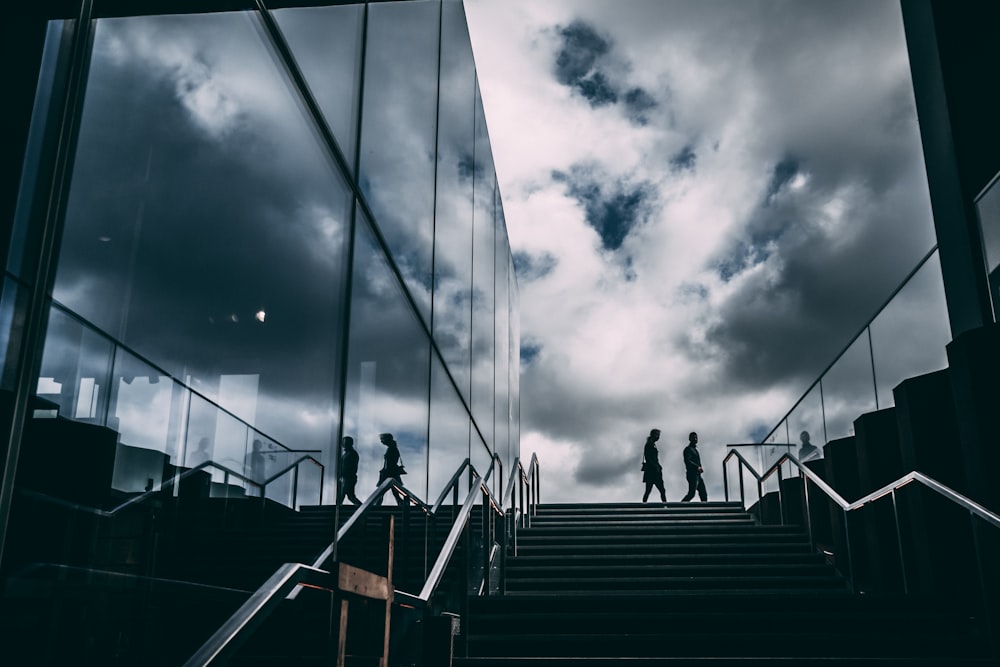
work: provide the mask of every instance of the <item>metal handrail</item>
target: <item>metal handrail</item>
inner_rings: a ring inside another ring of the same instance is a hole
[[[783,454],[763,475],[759,474],[740,452],[734,449],[724,458],[723,467],[725,498],[729,499],[728,477],[727,472],[729,460],[735,456],[739,461],[739,473],[741,484],[741,502],[745,505],[742,470],[744,465],[758,482],[758,503],[762,497],[762,486],[773,474],[778,476],[778,497],[779,513],[783,524],[785,515],[782,497],[782,465],[787,461],[796,466],[804,478],[814,484],[842,510],[845,518],[844,526],[848,568],[851,572],[850,580],[853,589],[853,562],[846,518],[848,513],[859,509],[886,496],[892,496],[893,512],[899,543],[903,590],[906,594],[909,590],[903,557],[903,548],[899,530],[899,517],[896,499],[896,491],[914,482],[921,484],[969,512],[970,522],[975,516],[996,528],[1000,528],[1000,515],[959,493],[949,487],[918,471],[912,471],[853,502],[848,502],[827,483],[790,453]],[[808,483],[804,483],[805,516],[810,542],[813,543]],[[980,581],[984,581],[981,559],[976,558]],[[975,533],[975,522],[972,526]]]
[[[498,508],[493,501],[487,485],[495,466],[495,459],[484,477],[476,477],[468,494],[433,566],[423,587],[417,597],[424,602],[429,602],[440,581],[457,545],[473,507],[478,493],[483,493],[490,502],[491,508],[503,515],[502,508]],[[484,572],[484,578],[488,578],[488,572]],[[484,542],[484,551],[486,546]]]
[[[285,599],[294,599],[303,584],[332,591],[330,583],[331,573],[318,567],[335,552],[337,543],[375,502],[391,489],[408,494],[413,501],[419,501],[418,497],[391,478],[383,481],[338,531],[337,538],[316,560],[314,565],[286,564],[280,567],[205,643],[194,656],[185,663],[185,667],[202,667],[221,657],[230,656],[242,643],[250,630],[257,626]],[[448,565],[475,504],[476,495],[483,492],[487,507],[500,515],[504,515],[502,505],[498,505],[487,485],[498,459],[495,455],[485,476],[479,476],[467,458],[446,486],[446,491],[453,487],[460,475],[468,468],[473,472],[473,479],[470,490],[420,593],[416,596],[401,591],[401,597],[412,603],[428,604]],[[533,455],[527,476],[518,462],[517,466],[523,479],[533,480],[537,500],[538,470],[537,456]],[[421,501],[416,505],[431,515],[434,510]],[[488,560],[493,552],[484,544],[484,556]],[[484,571],[484,582],[489,578],[488,566]]]
[[[217,659],[231,657],[248,637],[250,631],[264,621],[267,617],[282,601],[288,592],[299,589],[303,584],[313,587],[331,591],[335,589],[336,581],[332,581],[332,573],[299,563],[285,563],[256,591],[247,600],[227,621],[222,624],[191,658],[184,663],[184,667],[202,667],[210,664]]]

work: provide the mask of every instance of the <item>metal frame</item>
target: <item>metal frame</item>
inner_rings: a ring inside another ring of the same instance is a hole
[[[723,461],[723,471],[725,498],[729,501],[728,461],[733,457],[737,457],[741,486],[740,501],[745,507],[746,501],[742,483],[744,466],[757,481],[758,493],[758,502],[763,498],[762,486],[773,474],[778,476],[778,499],[781,522],[786,523],[781,487],[783,479],[782,465],[787,461],[798,469],[803,478],[803,486],[805,497],[805,519],[811,543],[813,538],[811,517],[809,511],[809,483],[811,482],[842,510],[844,521],[847,575],[853,591],[855,587],[853,557],[850,542],[848,522],[848,514],[888,496],[892,499],[893,514],[898,545],[903,588],[904,593],[909,593],[909,585],[906,573],[905,556],[901,539],[899,515],[895,492],[909,484],[918,483],[930,489],[968,512],[973,536],[978,578],[982,585],[986,580],[976,525],[976,517],[1000,530],[1000,516],[990,510],[921,472],[911,471],[898,479],[852,502],[848,502],[814,472],[800,462],[793,454],[785,453],[763,475],[759,474],[738,450],[732,449]],[[990,615],[990,606],[986,604],[986,614]]]

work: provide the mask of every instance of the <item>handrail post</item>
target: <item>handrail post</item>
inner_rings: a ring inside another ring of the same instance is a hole
[[[743,472],[744,464],[742,459],[738,459],[739,469],[740,497],[740,499],[744,509],[746,508],[745,492],[744,485],[744,470]]]
[[[812,525],[811,516],[811,512],[809,496],[809,477],[803,474],[801,477],[803,485],[804,503],[804,509],[809,541],[811,545],[815,546],[815,538]]]
[[[292,509],[298,509],[298,488],[300,464],[297,464],[293,470],[292,499]]]
[[[724,499],[727,503],[729,500],[729,495],[728,472],[728,461],[724,461],[723,466],[723,477],[724,495]]]
[[[897,503],[896,490],[892,489],[891,495],[894,518],[900,562],[900,569],[904,595],[909,593],[904,554],[904,549],[900,525],[898,507]]]
[[[786,525],[786,518],[782,494],[783,478],[783,473],[781,465],[780,463],[777,468],[778,486],[778,493],[779,514],[781,525]]]
[[[849,512],[842,508],[845,537],[846,563],[849,574],[849,579],[850,589],[852,593],[857,593],[854,568],[849,529]]]

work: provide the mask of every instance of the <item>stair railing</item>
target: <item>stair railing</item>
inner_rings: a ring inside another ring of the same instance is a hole
[[[294,599],[303,585],[330,591],[336,590],[336,576],[320,567],[335,554],[337,544],[386,492],[393,490],[411,504],[430,516],[438,509],[449,492],[457,498],[457,485],[466,469],[470,472],[472,483],[450,531],[420,592],[416,595],[400,591],[395,592],[396,601],[427,608],[459,543],[478,498],[482,496],[483,581],[478,584],[480,593],[489,591],[491,564],[498,552],[502,559],[505,549],[493,549],[494,532],[490,514],[505,517],[503,506],[490,491],[489,482],[498,463],[502,466],[502,461],[495,454],[486,475],[480,476],[468,458],[460,465],[433,507],[429,506],[413,493],[391,478],[383,481],[338,531],[336,538],[315,560],[313,565],[287,563],[281,566],[205,643],[186,663],[184,667],[205,667],[220,659],[227,660],[255,629],[286,599]],[[529,470],[525,473],[519,460],[515,466],[522,481],[522,517],[534,513],[535,505],[524,506],[524,485],[530,486],[529,501],[537,504],[539,482],[537,457],[533,455]]]
[[[847,577],[853,592],[855,589],[855,566],[851,548],[848,515],[887,496],[891,497],[903,591],[908,594],[910,589],[906,569],[904,546],[900,526],[897,491],[910,484],[917,483],[933,491],[968,513],[976,560],[976,569],[983,606],[987,619],[987,627],[995,628],[984,569],[982,550],[982,539],[979,534],[977,518],[996,529],[1000,529],[1000,516],[981,505],[928,476],[917,471],[912,471],[853,502],[848,502],[814,472],[789,453],[784,454],[761,476],[738,450],[733,449],[723,460],[725,496],[729,500],[728,478],[726,474],[728,461],[735,456],[739,461],[741,487],[740,501],[745,505],[742,469],[746,468],[757,481],[759,504],[763,498],[761,492],[763,485],[770,477],[777,475],[779,514],[783,525],[786,521],[785,505],[782,498],[783,464],[787,462],[796,467],[803,478],[804,511],[810,542],[814,542],[810,505],[810,482],[838,506],[842,511],[846,553]]]

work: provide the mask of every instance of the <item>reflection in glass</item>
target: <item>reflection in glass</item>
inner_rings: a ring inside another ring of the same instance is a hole
[[[798,405],[786,419],[789,440],[791,445],[790,452],[803,462],[823,457],[822,448],[825,444],[823,410],[823,389],[821,384],[817,383],[801,401]]]
[[[469,457],[470,418],[466,409],[439,360],[435,357],[432,367],[431,380],[431,394],[429,440],[428,502],[435,502],[460,463]],[[459,502],[462,502],[467,485],[461,485],[459,489]],[[445,502],[450,504],[453,497],[448,497]]]
[[[511,278],[510,283],[510,326],[507,333],[510,341],[510,380],[511,411],[510,436],[511,450],[509,454],[508,468],[513,472],[513,461],[520,456],[519,444],[520,440],[520,345],[520,310],[519,291],[514,266],[513,259],[509,258],[508,274]],[[526,471],[531,461],[525,461],[524,466]]]
[[[60,64],[60,52],[68,48],[73,34],[74,21],[53,20],[48,22],[44,47],[39,69],[39,75],[19,187],[17,204],[6,265],[6,271],[28,282],[32,282],[36,259],[33,254],[26,252],[32,232],[36,236],[41,226],[36,221],[42,216],[37,201],[39,171],[45,149],[52,143],[52,137],[46,137],[46,131],[52,132],[48,124],[55,115],[63,111],[54,100],[56,81],[62,79],[66,68],[65,61]]]
[[[946,347],[951,338],[940,263],[937,254],[921,268],[870,325],[875,365],[875,377],[878,389],[878,402],[880,409],[894,405],[893,390],[902,380],[948,367]]]
[[[54,294],[65,307],[165,370],[170,376],[292,448],[328,449],[335,432],[337,360],[345,267],[344,254],[350,201],[346,184],[320,146],[251,13],[107,19],[98,22]],[[246,433],[238,448],[224,454],[242,470]]]
[[[344,435],[353,437],[359,456],[357,494],[364,499],[377,486],[386,448],[380,443],[380,433],[391,433],[399,446],[402,461],[407,473],[402,479],[403,484],[426,498],[427,468],[428,389],[430,346],[423,329],[406,300],[366,220],[359,218],[356,234],[355,263],[351,312],[344,426]],[[329,481],[324,497],[336,497]]]
[[[995,314],[1000,304],[1000,188],[997,184],[1000,180],[995,177],[986,190],[981,194],[976,203],[984,249],[985,259],[991,295]]]
[[[14,391],[16,372],[17,349],[20,343],[21,333],[21,325],[18,320],[23,321],[23,316],[17,315],[24,310],[28,293],[12,280],[5,279],[0,294],[0,356],[0,389],[3,393],[2,403],[0,403],[0,415],[9,414],[5,411],[10,408],[10,393]]]
[[[504,467],[504,476],[508,475],[510,406],[509,384],[510,342],[508,333],[510,324],[509,311],[509,277],[508,272],[510,252],[503,220],[499,212],[500,208],[499,203],[496,208],[498,212],[496,220],[495,291],[495,368],[494,451],[499,455]],[[500,484],[499,475],[495,483]],[[502,493],[503,489],[498,488],[497,492]]]
[[[472,405],[473,417],[488,447],[493,447],[494,408],[495,284],[495,225],[496,179],[478,85],[476,91],[475,196],[473,243],[472,347]]]
[[[823,390],[827,432],[827,441],[848,436],[854,434],[853,423],[860,415],[876,409],[876,401],[872,375],[871,354],[868,336],[862,333],[830,369],[823,378]]]
[[[434,337],[449,369],[466,401],[470,400],[471,329],[473,213],[475,102],[475,73],[463,6],[459,3],[442,3],[441,73],[437,168],[438,172],[435,217],[435,236],[433,325]]]
[[[361,136],[360,185],[381,232],[412,296],[426,321],[430,322],[430,295],[431,285],[438,52],[439,2],[390,2],[369,4]]]
[[[289,8],[275,10],[273,14],[287,42],[349,165],[353,168],[358,107],[360,51],[364,4],[325,7]]]

